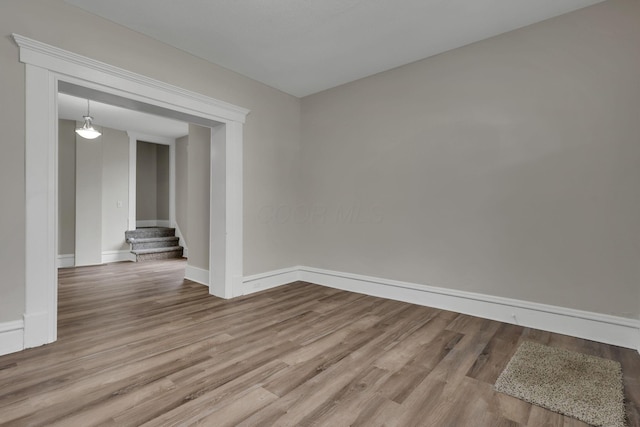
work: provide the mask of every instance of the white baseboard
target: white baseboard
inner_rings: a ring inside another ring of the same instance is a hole
[[[59,254],[57,258],[57,267],[60,268],[67,268],[74,267],[75,265],[75,255],[73,254]]]
[[[243,279],[241,289],[237,290],[234,289],[234,296],[240,296],[249,294],[272,288],[293,282],[298,281],[300,276],[298,267],[293,267],[249,276],[245,276]]]
[[[23,340],[23,348],[30,348],[40,346],[52,342],[49,335],[49,328],[50,324],[49,315],[47,312],[33,312],[35,313],[23,314],[24,327]]]
[[[20,320],[0,323],[0,356],[20,351],[24,349],[24,322]]]
[[[422,305],[519,325],[639,350],[640,320],[578,310],[526,301],[423,285],[307,267],[298,267],[299,280],[344,290]]]
[[[136,227],[170,227],[171,225],[169,220],[137,220],[136,223]]]
[[[102,263],[109,263],[127,261],[131,261],[135,262],[136,259],[134,254],[133,254],[128,250],[121,250],[117,251],[102,251]]]
[[[185,278],[194,282],[202,284],[209,287],[209,271],[199,268],[193,266],[187,265],[185,268]]]
[[[102,264],[115,262],[130,261],[135,261],[135,255],[128,250],[121,250],[117,251],[103,251],[101,255],[101,260]],[[58,268],[66,268],[75,267],[75,258],[74,254],[64,254],[58,256],[57,262]]]

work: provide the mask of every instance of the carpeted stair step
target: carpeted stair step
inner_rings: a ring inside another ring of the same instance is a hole
[[[135,230],[129,230],[125,232],[125,238],[128,243],[130,243],[130,239],[150,238],[167,237],[171,237],[175,236],[175,228],[163,227],[142,227]]]
[[[170,246],[172,247],[153,248],[132,250],[131,252],[136,255],[136,261],[151,260],[178,258],[182,257],[183,253],[183,247],[179,246]]]
[[[131,249],[133,250],[148,249],[159,248],[174,247],[178,246],[179,238],[174,236],[170,236],[166,237],[136,238],[132,237],[128,239],[132,246]]]

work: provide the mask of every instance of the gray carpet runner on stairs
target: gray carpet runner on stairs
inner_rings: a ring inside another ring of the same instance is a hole
[[[183,247],[179,246],[179,238],[175,236],[175,228],[161,227],[142,227],[135,230],[130,230],[125,232],[126,241],[131,244],[131,251],[136,257],[136,261],[178,258],[183,257]]]

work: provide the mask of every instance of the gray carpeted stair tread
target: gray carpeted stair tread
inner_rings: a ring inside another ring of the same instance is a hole
[[[153,260],[176,258],[182,258],[184,248],[179,245],[179,238],[175,236],[175,228],[167,227],[142,227],[135,230],[130,230],[125,232],[126,241],[132,245],[131,252],[135,255],[136,261]]]
[[[178,241],[179,239],[178,237],[174,236],[165,236],[163,237],[152,237],[144,238],[146,237],[138,238],[130,238],[130,242],[141,243],[162,242]]]
[[[167,252],[182,251],[184,247],[180,246],[172,246],[168,247],[156,248],[142,249],[132,250],[131,252],[135,254],[145,254],[158,253]]]
[[[127,242],[130,242],[130,239],[149,238],[166,237],[171,237],[175,236],[175,228],[165,227],[144,227],[142,228],[138,228],[135,230],[129,230],[125,232],[125,238]]]

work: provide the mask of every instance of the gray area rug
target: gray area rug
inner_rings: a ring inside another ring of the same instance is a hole
[[[596,426],[617,427],[625,427],[624,393],[623,388],[621,365],[614,361],[525,341],[519,347],[505,369],[498,378],[495,385],[497,391],[513,396],[528,402],[577,419]]]

